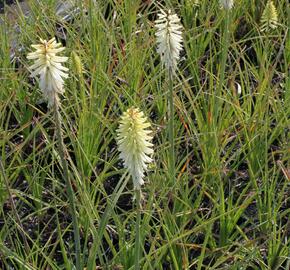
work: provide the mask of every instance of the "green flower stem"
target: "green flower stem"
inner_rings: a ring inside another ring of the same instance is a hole
[[[219,186],[220,200],[220,246],[223,247],[227,242],[227,221],[225,205],[225,201],[223,185],[222,177],[220,176],[219,175],[220,188]]]
[[[141,245],[140,240],[140,232],[141,214],[141,191],[140,189],[136,189],[135,191],[136,195],[137,212],[136,229],[136,233],[135,250],[135,270],[139,270],[140,268],[140,263],[139,265],[140,257],[140,249]]]
[[[168,71],[169,87],[169,141],[170,145],[169,160],[169,171],[172,184],[173,186],[175,183],[175,158],[174,139],[174,107],[173,88],[173,76],[172,69],[169,69]]]
[[[230,33],[229,29],[230,23],[230,16],[231,10],[225,10],[226,14],[225,15],[226,17],[224,23],[224,28],[221,45],[222,47],[220,63],[219,80],[217,90],[215,95],[214,96],[214,101],[215,99],[214,106],[214,112],[213,116],[215,120],[215,123],[217,123],[220,109],[221,108],[220,99],[225,78],[226,63],[227,61],[228,52],[230,40]]]
[[[71,183],[69,179],[68,167],[67,162],[65,158],[65,154],[61,129],[61,117],[59,111],[58,103],[55,99],[54,106],[54,113],[56,125],[56,129],[58,142],[59,153],[61,160],[63,170],[63,174],[65,179],[68,198],[69,200],[69,204],[72,217],[74,234],[75,249],[76,255],[76,269],[78,270],[82,270],[81,265],[81,256],[80,238],[77,218],[74,194]]]
[[[213,114],[214,120],[215,127],[216,145],[217,149],[219,146],[219,142],[217,138],[219,130],[218,125],[219,127],[219,115],[222,105],[221,101],[222,91],[225,79],[226,64],[227,60],[229,46],[230,40],[230,32],[229,30],[231,9],[225,9],[226,15],[222,40],[221,44],[222,48],[220,63],[221,63],[220,70],[218,86],[216,94],[214,98],[215,102],[214,103],[214,116]],[[220,175],[219,178],[220,185],[219,183],[220,203],[220,216],[221,214],[220,223],[220,246],[225,246],[227,239],[227,220],[225,214],[226,211],[225,206],[224,191],[222,178]]]

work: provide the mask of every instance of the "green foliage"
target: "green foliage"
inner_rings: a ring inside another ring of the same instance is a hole
[[[27,54],[40,37],[47,39],[54,36],[66,46],[70,76],[66,81],[61,110],[65,157],[75,197],[76,210],[74,214],[79,224],[83,267],[89,270],[102,269],[134,269],[135,262],[136,218],[140,224],[138,241],[141,247],[139,263],[142,269],[289,269],[289,180],[290,174],[289,129],[290,125],[289,88],[289,9],[287,0],[275,1],[280,25],[270,33],[260,32],[260,16],[264,7],[264,1],[237,1],[229,14],[220,10],[217,1],[182,1],[134,1],[128,0],[88,1],[76,1],[77,10],[69,21],[65,21],[55,11],[56,1],[30,0],[29,17],[19,11],[12,21],[8,15],[1,15],[0,26],[0,155],[4,168],[0,173],[0,269],[73,269],[75,260],[72,218],[70,214],[60,156],[58,152],[53,113],[47,108],[35,81],[29,77]],[[115,138],[119,115],[131,105],[140,107],[151,121],[154,131],[154,162],[150,167],[142,192],[140,213],[136,205],[131,180],[119,161]],[[153,25],[159,8],[156,2],[174,10],[181,17],[184,28],[184,48],[176,77],[173,81],[175,164],[176,180],[173,186],[169,172],[168,109],[168,77],[162,70],[156,48]],[[10,203],[11,199],[15,202],[19,223]],[[24,246],[23,233],[29,246]],[[75,54],[79,58],[79,63],[74,60]],[[236,92],[239,84],[242,93]],[[4,176],[10,185],[5,185]]]

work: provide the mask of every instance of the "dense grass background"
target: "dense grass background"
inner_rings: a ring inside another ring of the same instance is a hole
[[[290,195],[290,150],[289,146],[290,84],[289,74],[290,52],[289,24],[290,18],[289,4],[287,0],[274,1],[279,15],[279,27],[270,33],[259,31],[260,19],[266,0],[237,1],[230,15],[228,42],[225,44],[225,14],[216,1],[172,0],[164,1],[136,0],[76,1],[77,12],[70,13],[68,21],[62,20],[66,11],[56,13],[56,0],[43,1],[29,0],[29,16],[15,8],[2,16],[3,21],[0,25],[0,148],[1,152],[0,173],[0,269],[73,269],[75,257],[72,222],[55,134],[55,125],[53,115],[42,98],[37,82],[29,77],[27,54],[39,38],[48,39],[54,36],[66,46],[66,54],[70,59],[66,66],[70,68],[70,78],[66,80],[65,94],[62,98],[62,110],[63,132],[70,179],[74,189],[82,248],[82,262],[84,269],[134,269],[134,257],[136,210],[132,181],[124,169],[118,157],[115,138],[120,114],[130,106],[139,106],[149,118],[154,132],[154,162],[150,167],[143,190],[141,233],[142,254],[140,264],[143,269],[290,269],[289,243],[290,229],[289,217]],[[168,129],[168,80],[156,53],[154,21],[160,6],[171,8],[180,16],[184,27],[184,47],[177,76],[174,81],[176,176],[176,182],[172,183],[168,170],[169,156]],[[241,87],[241,95],[237,93],[238,83]]]

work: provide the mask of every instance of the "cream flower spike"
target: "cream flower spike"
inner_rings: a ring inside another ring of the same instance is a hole
[[[265,8],[261,17],[261,31],[270,31],[271,29],[275,29],[278,25],[278,16],[276,8],[274,4],[271,0],[269,0],[267,3]]]
[[[183,42],[182,33],[182,25],[180,24],[180,20],[177,15],[173,13],[169,9],[167,13],[161,9],[159,15],[158,13],[158,18],[155,22],[155,26],[157,30],[156,34],[158,47],[157,51],[160,55],[162,64],[169,70],[170,68],[174,75],[177,66],[177,62],[180,58],[179,54],[182,49],[182,40]]]
[[[119,127],[117,130],[117,137],[118,149],[120,152],[120,157],[124,162],[125,167],[127,168],[133,179],[134,189],[139,190],[144,183],[144,173],[147,169],[147,164],[153,161],[151,157],[150,157],[153,153],[153,145],[151,142],[152,138],[151,134],[151,130],[146,129],[151,126],[147,121],[143,113],[138,108],[130,107],[121,117]]]
[[[228,10],[232,9],[232,8],[234,4],[234,0],[220,0],[219,3],[220,1],[220,5],[223,9]]]
[[[66,48],[61,47],[61,43],[56,42],[55,38],[53,38],[48,41],[40,39],[40,44],[30,46],[37,50],[34,52],[28,53],[27,58],[35,61],[34,64],[29,67],[32,77],[40,76],[39,86],[44,96],[48,101],[48,106],[53,106],[55,102],[58,102],[58,94],[63,94],[64,92],[63,86],[64,82],[63,79],[68,77],[67,71],[69,69],[61,65],[68,60],[68,57],[64,57],[58,56],[56,54],[63,51]]]

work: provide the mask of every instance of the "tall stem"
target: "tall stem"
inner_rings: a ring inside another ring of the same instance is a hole
[[[140,258],[140,231],[141,213],[141,207],[140,203],[141,193],[140,189],[136,189],[135,191],[136,195],[137,213],[136,228],[136,233],[135,250],[135,270],[139,270],[140,268],[140,262],[139,264]]]
[[[54,113],[55,119],[58,144],[59,153],[63,170],[63,175],[65,179],[68,198],[69,200],[69,204],[72,217],[74,234],[75,249],[76,255],[76,269],[78,270],[82,270],[81,265],[81,258],[80,253],[81,255],[80,238],[76,211],[73,188],[69,179],[68,167],[67,162],[65,158],[65,153],[64,149],[62,133],[61,128],[61,117],[59,111],[58,102],[59,101],[55,100],[54,105]]]
[[[224,23],[224,29],[221,44],[222,48],[221,49],[220,69],[219,80],[217,90],[215,95],[214,96],[214,101],[215,99],[214,106],[214,115],[215,123],[217,123],[219,115],[219,111],[221,108],[220,96],[221,96],[223,86],[225,78],[226,65],[228,53],[230,37],[229,27],[230,21],[230,16],[231,10],[227,9],[225,10],[226,14],[226,17]]]
[[[175,159],[174,140],[174,108],[173,89],[173,75],[171,67],[168,71],[169,83],[169,140],[170,144],[169,161],[169,171],[172,184],[173,186],[175,183]]]
[[[219,175],[219,179],[220,185],[219,190],[220,196],[219,194],[220,200],[220,222],[220,247],[222,247],[225,245],[226,245],[228,239],[227,238],[227,225],[226,210],[224,193],[223,182],[221,177]]]
[[[218,88],[215,98],[215,105],[214,103],[215,109],[214,114],[215,124],[214,129],[215,127],[215,140],[216,144],[215,146],[218,150],[219,146],[218,134],[220,130],[218,120],[219,122],[219,116],[222,105],[221,99],[220,98],[222,94],[222,90],[225,79],[226,64],[227,60],[229,46],[230,38],[229,26],[230,24],[230,16],[231,10],[226,8],[226,18],[224,22],[224,30],[221,45],[222,45],[221,64],[219,77]],[[222,177],[218,175],[220,184],[219,186],[220,200],[220,216],[221,214],[220,223],[220,246],[225,246],[227,239],[227,219],[225,215],[226,207],[225,205],[224,192]]]

